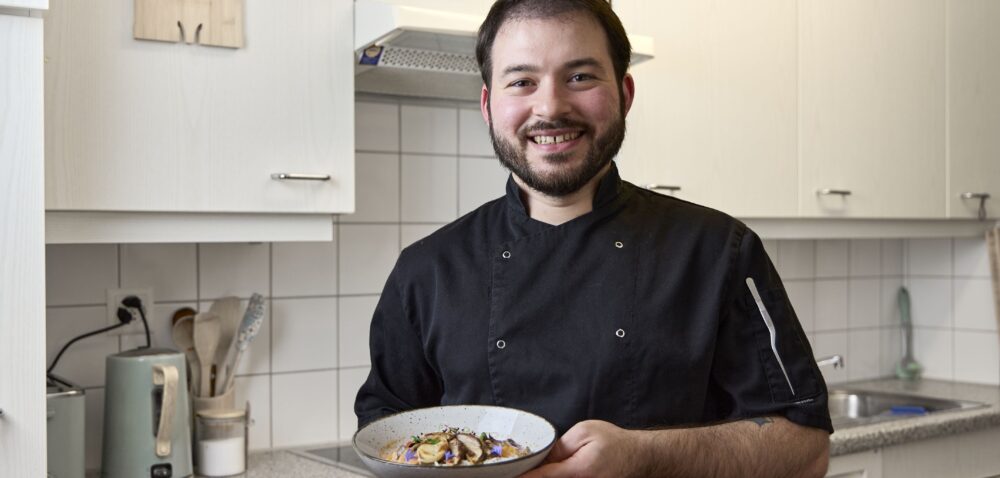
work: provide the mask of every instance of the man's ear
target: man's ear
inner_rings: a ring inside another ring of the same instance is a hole
[[[490,123],[489,102],[489,96],[490,92],[486,85],[484,84],[481,91],[481,111],[483,118],[487,125],[491,124]]]
[[[634,80],[631,74],[627,73],[623,79],[622,86],[622,93],[624,101],[625,113],[627,115],[633,103],[635,92],[635,87]]]

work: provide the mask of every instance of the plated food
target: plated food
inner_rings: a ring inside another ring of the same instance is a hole
[[[514,478],[541,464],[553,446],[556,438],[556,431],[553,425],[540,416],[519,409],[482,405],[450,405],[411,410],[384,417],[367,424],[356,432],[353,439],[354,448],[364,464],[377,476],[399,478]]]
[[[485,432],[477,433],[473,431],[456,428],[446,428],[441,431],[412,436],[404,440],[391,442],[383,449],[382,458],[388,461],[412,465],[449,466],[466,466],[500,462],[532,454],[530,448],[519,444],[511,438],[500,440]]]

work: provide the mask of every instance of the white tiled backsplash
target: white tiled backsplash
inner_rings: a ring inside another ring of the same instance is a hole
[[[47,247],[48,359],[71,337],[104,325],[106,288],[153,287],[156,304],[150,318],[154,345],[171,347],[169,318],[177,308],[188,306],[206,310],[214,299],[232,294],[246,299],[255,291],[269,297],[266,325],[242,363],[236,383],[238,400],[250,400],[255,422],[250,432],[251,449],[281,448],[348,440],[357,425],[353,412],[354,394],[369,372],[368,325],[386,277],[402,248],[483,203],[503,194],[507,174],[495,160],[477,105],[370,99],[357,102],[357,213],[335,219],[335,238],[327,243],[95,245],[64,245]],[[983,240],[938,240],[766,241],[766,247],[780,272],[817,356],[838,353],[846,356],[846,369],[824,371],[831,382],[889,375],[902,350],[895,294],[906,283],[913,297],[916,353],[928,376],[1000,385],[998,334],[992,308],[985,248]],[[141,336],[100,336],[78,342],[66,354],[55,371],[87,388],[87,468],[99,467],[103,408],[104,356],[139,345]]]

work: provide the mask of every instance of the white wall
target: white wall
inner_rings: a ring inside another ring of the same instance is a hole
[[[907,240],[907,269],[906,282],[912,297],[915,328],[914,338],[916,359],[923,365],[926,377],[998,385],[1000,381],[1000,351],[996,316],[994,310],[987,251],[984,239]]]
[[[173,311],[185,305],[207,310],[214,298],[260,292],[269,298],[266,325],[245,360],[236,382],[239,400],[250,400],[256,423],[250,437],[252,449],[294,447],[349,439],[357,424],[352,409],[356,391],[369,372],[368,324],[385,279],[402,248],[486,201],[503,195],[507,173],[496,163],[477,105],[368,97],[357,103],[357,213],[336,219],[334,240],[319,243],[98,245],[65,245],[47,247],[47,336],[48,360],[71,337],[104,325],[106,288],[153,287],[157,303],[151,319],[155,346],[172,346],[168,323]],[[840,240],[836,241],[767,241],[768,250],[778,267],[817,355],[840,353],[847,357],[846,369],[825,371],[830,381],[887,376],[901,352],[895,296],[900,284],[910,284],[917,324],[917,359],[927,366],[928,376],[1000,384],[996,322],[992,318],[983,241]],[[55,372],[87,388],[88,469],[99,467],[104,383],[104,356],[139,345],[138,337],[105,336],[86,339],[70,349]]]

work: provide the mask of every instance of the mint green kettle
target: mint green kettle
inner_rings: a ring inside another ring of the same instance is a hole
[[[106,381],[101,478],[168,478],[187,477],[192,475],[190,416],[184,355],[174,350],[142,348],[111,355],[106,358]]]

